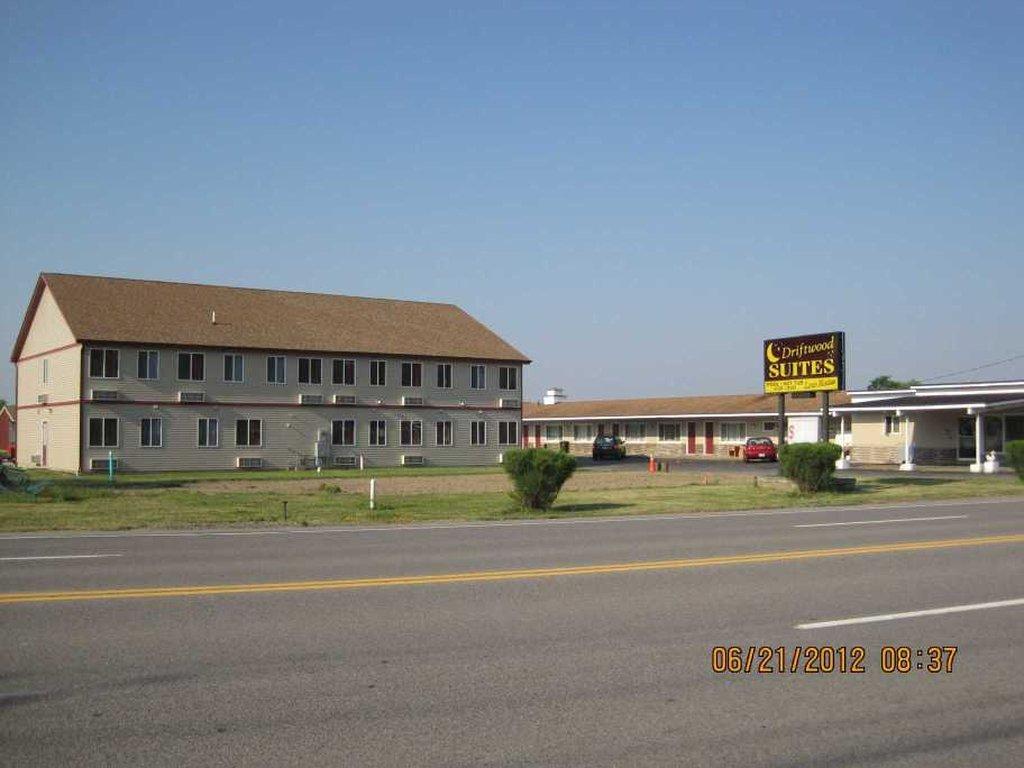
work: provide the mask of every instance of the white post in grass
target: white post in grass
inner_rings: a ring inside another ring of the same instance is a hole
[[[846,453],[846,448],[845,415],[839,414],[839,428],[838,443],[842,451],[841,457],[835,463],[836,469],[841,470],[845,470],[850,468],[851,463]]]
[[[902,471],[913,471],[917,468],[913,461],[913,448],[910,435],[911,425],[909,416],[903,416],[904,443],[904,453],[903,462],[899,468]]]
[[[369,491],[369,506],[370,510],[375,510],[375,479],[371,478],[370,482]]]

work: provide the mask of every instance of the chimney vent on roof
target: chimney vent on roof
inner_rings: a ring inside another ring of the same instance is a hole
[[[544,405],[553,405],[562,402],[566,400],[566,396],[562,387],[554,387],[547,390],[542,401]]]

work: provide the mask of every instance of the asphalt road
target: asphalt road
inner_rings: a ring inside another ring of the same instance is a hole
[[[164,534],[0,536],[0,762],[11,765],[452,765],[1007,766],[1024,755],[1024,603],[978,608],[978,604],[1024,599],[1024,500],[694,516],[357,529]],[[762,646],[795,646],[863,646],[865,673],[714,673],[710,665],[715,645]],[[882,645],[957,646],[952,672],[913,671],[887,674],[880,670]],[[799,625],[966,605],[975,609],[804,629]]]

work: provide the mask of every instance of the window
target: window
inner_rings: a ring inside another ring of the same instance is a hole
[[[452,388],[452,365],[448,363],[437,364],[437,388]]]
[[[514,445],[518,444],[518,422],[514,421],[503,421],[498,424],[499,430],[499,437],[498,439],[499,445]]]
[[[681,428],[679,424],[659,424],[659,441],[673,441],[681,439]]]
[[[273,384],[286,384],[286,368],[284,356],[267,356],[267,382]]]
[[[486,445],[486,423],[483,421],[471,421],[471,445]]]
[[[118,438],[119,426],[117,418],[111,418],[89,417],[89,447],[118,447]]]
[[[115,349],[92,349],[90,352],[90,359],[89,376],[95,378],[119,378],[119,351]]]
[[[262,421],[258,419],[238,419],[236,422],[236,446],[243,447],[258,447],[262,446]]]
[[[420,387],[422,383],[422,364],[414,362],[403,362],[401,365],[401,385],[404,387]]]
[[[194,353],[180,352],[177,356],[177,366],[178,372],[177,377],[179,380],[202,381],[205,379],[205,357],[203,353]]]
[[[50,381],[50,360],[44,357],[41,361],[41,367],[40,371],[42,384],[48,384]]]
[[[884,431],[885,435],[899,435],[901,432],[901,417],[892,415],[894,416],[885,416]]]
[[[418,420],[401,420],[400,439],[401,445],[406,446],[417,446],[422,445],[422,422]]]
[[[372,420],[369,424],[369,444],[372,446],[386,446],[387,442],[387,428],[386,421],[382,420]]]
[[[511,390],[513,391],[518,389],[518,371],[516,367],[512,366],[501,366],[499,369],[499,388],[503,390]]]
[[[439,421],[435,423],[435,443],[439,446],[449,446],[453,445],[453,425],[451,421]]]
[[[484,389],[486,386],[486,369],[484,365],[471,365],[471,389]]]
[[[588,441],[593,439],[594,435],[594,429],[592,424],[575,424],[573,427],[573,439]]]
[[[162,418],[141,418],[140,441],[140,447],[162,447]]]
[[[563,438],[563,428],[559,425],[547,425],[545,428],[545,438],[550,441],[561,441]]]
[[[719,425],[720,429],[720,437],[723,442],[734,442],[746,440],[746,424],[739,422],[724,422]]]
[[[223,355],[223,381],[229,383],[240,383],[244,381],[244,368],[243,357],[241,354],[229,353]]]
[[[370,384],[373,386],[386,386],[386,360],[370,360]]]
[[[318,358],[299,358],[298,363],[298,382],[301,384],[322,384],[322,360]]]
[[[159,378],[159,352],[154,350],[138,350],[137,371],[137,378],[141,380],[153,380]]]
[[[775,433],[778,429],[778,421],[765,421],[762,425],[762,431],[770,433]]]
[[[332,421],[332,445],[351,446],[355,444],[355,420],[336,420]]]
[[[627,439],[634,439],[641,440],[646,437],[646,424],[642,422],[627,422],[625,426],[625,435]]]
[[[352,359],[334,359],[332,363],[332,384],[339,385],[351,386],[355,385],[355,361]]]
[[[200,418],[198,421],[198,447],[215,448],[219,446],[219,423],[217,418]]]

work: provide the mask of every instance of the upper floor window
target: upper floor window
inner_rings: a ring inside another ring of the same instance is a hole
[[[195,353],[179,352],[177,358],[178,380],[203,381],[205,378],[205,355],[202,353]]]
[[[267,382],[274,384],[286,384],[286,379],[285,356],[267,356]]]
[[[369,364],[370,368],[370,384],[373,386],[386,386],[386,360],[371,360]]]
[[[486,422],[475,420],[471,422],[471,445],[486,445]]]
[[[155,350],[139,350],[137,361],[137,378],[141,380],[156,380],[159,376],[159,352]]]
[[[332,365],[332,383],[336,385],[355,386],[355,360],[351,359],[334,359]]]
[[[238,419],[236,422],[236,446],[245,447],[258,447],[262,446],[262,421],[258,419]]]
[[[471,389],[486,389],[486,369],[484,365],[475,364],[470,367],[471,373]]]
[[[403,420],[400,424],[400,441],[402,446],[417,446],[422,445],[422,422],[418,420]]]
[[[449,363],[442,363],[437,365],[437,388],[452,388],[452,365]]]
[[[89,434],[89,447],[118,447],[118,442],[119,423],[117,418],[112,418],[90,417],[88,422]]]
[[[298,382],[301,384],[322,384],[322,360],[318,358],[299,358],[298,363]]]
[[[518,422],[514,421],[503,421],[499,423],[499,437],[498,441],[500,445],[514,445],[518,444]]]
[[[403,362],[401,369],[401,385],[404,387],[420,387],[422,384],[422,364],[417,362]]]
[[[518,368],[511,366],[501,366],[499,369],[499,388],[503,390],[509,390],[513,391],[518,389]]]
[[[244,357],[240,354],[229,353],[224,355],[224,382],[241,383],[244,379]]]
[[[119,351],[115,349],[90,349],[89,376],[95,378],[119,378]]]
[[[142,418],[140,432],[140,447],[162,447],[162,418]]]

